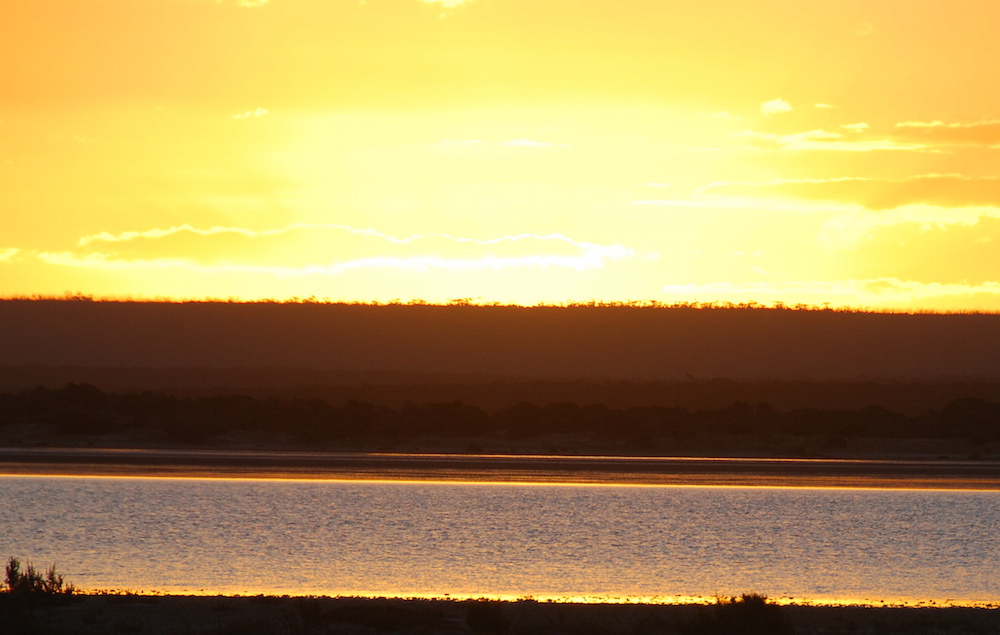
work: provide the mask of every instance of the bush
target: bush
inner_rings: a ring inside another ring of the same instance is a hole
[[[695,620],[684,627],[683,632],[688,635],[792,635],[795,630],[779,606],[768,601],[766,595],[748,593],[738,597],[727,598],[721,597]]]
[[[26,594],[67,595],[75,592],[75,587],[71,584],[65,583],[63,575],[57,573],[54,564],[43,572],[36,569],[29,561],[22,570],[21,561],[11,556],[6,563],[4,592],[19,595]]]

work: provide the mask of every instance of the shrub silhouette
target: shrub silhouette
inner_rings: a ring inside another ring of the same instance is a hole
[[[0,589],[0,633],[15,635],[32,635],[46,632],[45,628],[33,619],[35,609],[43,605],[61,604],[69,599],[75,591],[75,586],[65,583],[63,575],[57,573],[54,564],[44,572],[37,569],[29,562],[23,567],[18,559],[10,557],[6,563],[4,584]]]
[[[63,575],[57,573],[54,564],[43,572],[35,568],[30,562],[26,563],[23,570],[20,560],[10,556],[5,568],[5,577],[4,592],[14,595],[34,594],[49,595],[67,595],[75,592],[75,586],[65,583]]]
[[[766,595],[749,593],[733,598],[721,597],[705,611],[699,614],[696,619],[683,626],[682,632],[688,635],[793,635],[794,629],[784,613],[778,605],[768,602]]]

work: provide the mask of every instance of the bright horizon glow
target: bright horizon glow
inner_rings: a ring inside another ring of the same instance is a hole
[[[8,27],[0,52],[16,62],[0,87],[0,180],[5,204],[0,214],[0,297],[73,294],[140,299],[231,298],[245,301],[315,297],[347,302],[470,301],[524,305],[597,302],[824,304],[885,310],[1000,311],[1000,161],[1000,92],[990,72],[1000,53],[993,0],[971,0],[958,12],[942,0],[812,3],[791,10],[778,0],[727,0],[709,5],[660,5],[634,0],[327,0],[107,0],[4,3],[0,18]]]
[[[716,603],[719,596],[678,595],[622,596],[537,594],[398,592],[387,590],[354,591],[325,588],[304,589],[286,597],[334,597],[464,601],[469,600],[488,600],[509,602],[526,601],[565,604],[630,604],[677,605],[708,605]],[[903,597],[889,600],[864,598],[792,597],[768,597],[768,601],[781,606],[836,606],[936,608],[955,607],[996,609],[996,603],[988,601],[966,602]],[[122,594],[153,596],[179,595],[201,597],[244,597],[273,596],[273,589],[265,587],[237,587],[221,590],[216,589],[170,588],[166,590],[106,589],[98,587],[76,587],[80,593]],[[723,597],[737,597],[747,591],[733,591],[733,594],[722,594]]]

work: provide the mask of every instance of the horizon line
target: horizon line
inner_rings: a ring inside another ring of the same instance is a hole
[[[817,304],[798,303],[792,304],[776,301],[770,303],[719,301],[687,301],[663,302],[656,300],[602,300],[592,299],[576,301],[541,302],[533,304],[506,303],[497,301],[477,301],[471,298],[454,298],[445,303],[430,302],[422,299],[362,300],[341,300],[317,296],[302,297],[245,299],[234,297],[182,297],[156,296],[150,298],[112,295],[100,296],[78,292],[67,292],[62,295],[37,294],[0,296],[0,303],[17,302],[60,302],[73,303],[86,302],[116,304],[227,304],[260,305],[266,304],[387,307],[441,307],[496,308],[563,308],[567,309],[600,308],[679,310],[724,310],[826,312],[858,314],[915,315],[1000,315],[1000,310],[969,309],[945,310],[926,308],[881,308],[857,305],[833,305],[828,302]]]

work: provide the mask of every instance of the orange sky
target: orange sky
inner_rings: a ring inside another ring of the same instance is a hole
[[[994,1],[628,0],[33,0],[0,4],[2,79],[0,89],[0,295],[80,293],[132,297],[315,297],[337,300],[471,300],[523,303],[605,300],[808,302],[892,308],[1000,309],[1000,83],[995,80],[1000,6]]]

